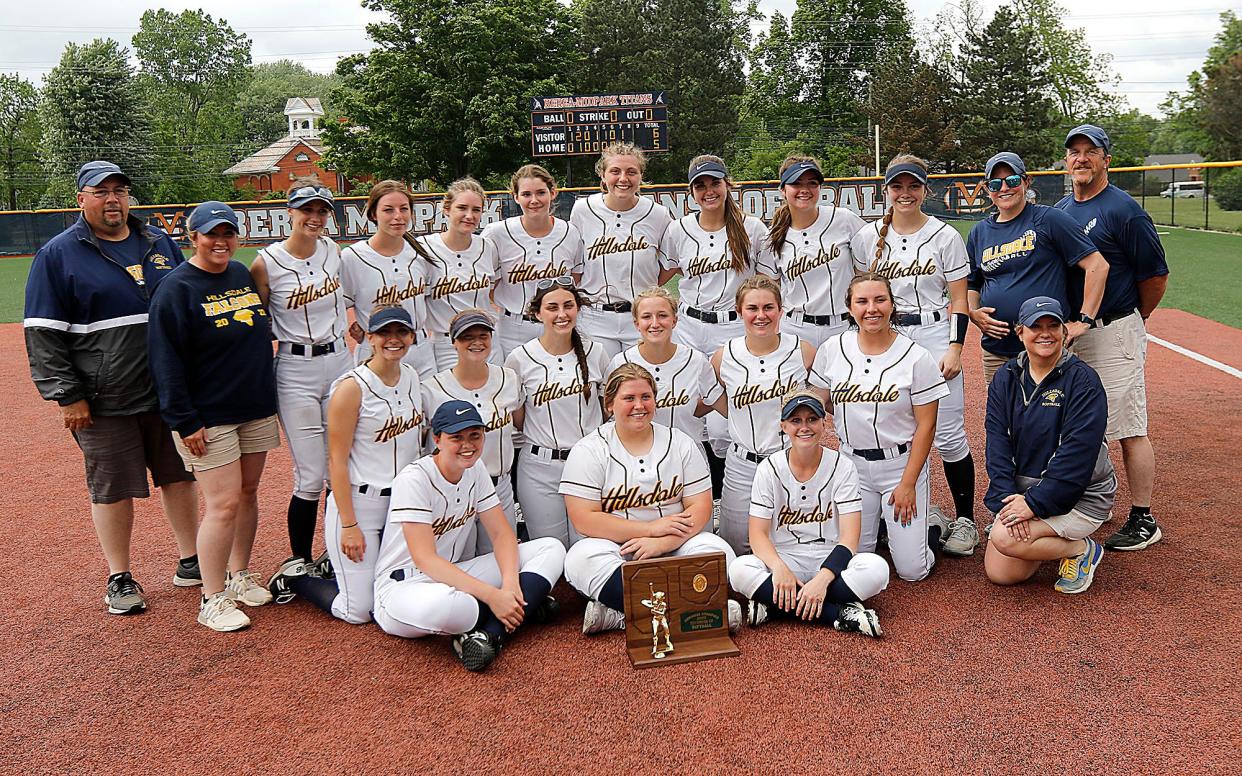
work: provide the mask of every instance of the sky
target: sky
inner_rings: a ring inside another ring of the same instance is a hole
[[[87,42],[97,37],[112,37],[128,46],[144,9],[161,7],[174,11],[201,7],[251,38],[254,62],[291,58],[320,73],[330,71],[338,57],[370,48],[364,26],[380,17],[353,0],[334,0],[329,3],[308,3],[303,0],[223,0],[155,3],[144,0],[115,0],[105,3],[59,0],[32,2],[6,2],[0,21],[0,72],[17,73],[37,84],[57,62],[65,42]],[[1065,21],[1067,27],[1084,27],[1094,52],[1113,55],[1113,68],[1120,81],[1116,88],[1135,107],[1155,116],[1168,91],[1185,88],[1185,76],[1200,66],[1219,27],[1219,12],[1230,9],[1242,13],[1242,4],[1234,0],[1183,0],[1188,5],[1174,9],[1164,0],[1096,0],[1091,4],[1060,1],[1075,10]],[[945,0],[906,0],[916,18],[929,23],[946,5]],[[789,16],[797,0],[760,0],[760,9],[768,14],[778,10]],[[999,0],[982,0],[989,14]]]

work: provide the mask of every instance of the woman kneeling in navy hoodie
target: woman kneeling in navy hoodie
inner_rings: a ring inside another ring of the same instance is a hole
[[[1090,537],[1109,516],[1118,484],[1104,439],[1108,403],[1099,377],[1090,366],[1066,350],[1065,315],[1058,301],[1049,297],[1034,297],[1021,306],[1016,332],[1025,350],[1000,369],[989,386],[986,419],[986,466],[990,481],[984,504],[997,515],[985,554],[985,570],[990,582],[1008,586],[1031,579],[1043,561],[1060,560],[1060,574],[1055,586],[1060,593],[1077,594],[1089,589],[1104,549]]]

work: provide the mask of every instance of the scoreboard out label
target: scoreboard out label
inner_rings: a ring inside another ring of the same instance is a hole
[[[647,151],[661,152],[669,150],[667,98],[663,91],[645,93],[538,97],[531,99],[532,156],[594,155],[611,142],[631,142]]]

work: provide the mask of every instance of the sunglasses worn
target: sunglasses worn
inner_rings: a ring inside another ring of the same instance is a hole
[[[544,279],[537,282],[537,290],[545,290],[553,287],[554,285],[569,288],[573,288],[573,281],[571,277],[567,276],[556,277],[558,278]]]
[[[1000,178],[995,178],[987,180],[987,187],[990,191],[997,192],[1001,191],[1003,186],[1006,185],[1011,189],[1019,186],[1023,180],[1023,176],[1016,174]]]

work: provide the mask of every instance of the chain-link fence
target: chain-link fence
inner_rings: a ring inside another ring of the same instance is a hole
[[[1225,210],[1213,192],[1213,185],[1226,175],[1241,176],[1242,161],[1227,162],[1169,165],[1134,168],[1120,168],[1110,171],[1110,181],[1130,194],[1146,209],[1156,224],[1231,232],[1242,232],[1242,210]],[[1226,198],[1225,205],[1238,207],[1241,203],[1233,203]]]

